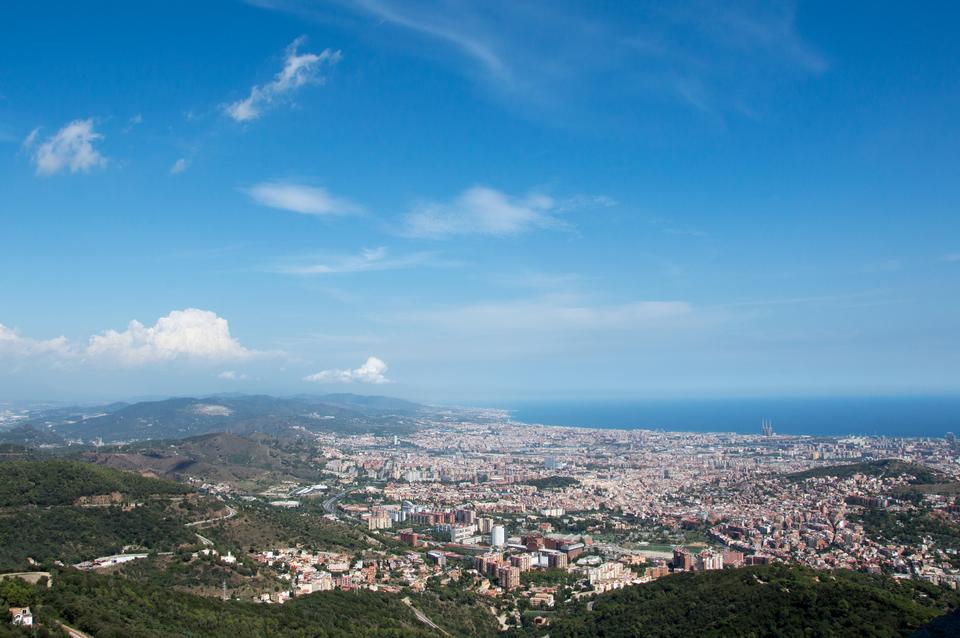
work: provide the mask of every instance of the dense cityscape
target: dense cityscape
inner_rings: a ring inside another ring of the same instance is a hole
[[[467,579],[472,590],[511,601],[503,610],[517,611],[520,599],[535,607],[553,607],[559,589],[566,596],[584,596],[647,582],[676,571],[711,570],[776,562],[797,563],[820,569],[842,568],[923,580],[956,589],[960,581],[957,548],[922,535],[912,544],[884,538],[863,522],[864,511],[919,516],[919,512],[958,524],[957,498],[934,494],[910,498],[911,468],[928,468],[954,480],[960,473],[960,461],[954,439],[816,438],[767,434],[676,433],[641,430],[603,430],[518,424],[491,410],[473,422],[422,421],[413,436],[393,436],[317,434],[314,439],[318,456],[323,458],[325,485],[279,485],[265,495],[274,507],[297,508],[312,499],[323,500],[329,516],[363,528],[406,549],[351,564],[349,554],[314,553],[302,547],[274,547],[253,555],[260,564],[280,566],[291,589],[263,599],[278,602],[298,594],[341,588],[424,589],[429,579]],[[838,477],[825,470],[803,479],[802,471],[883,459],[903,461],[879,475],[866,469]],[[227,498],[254,498],[222,484],[203,487]]]

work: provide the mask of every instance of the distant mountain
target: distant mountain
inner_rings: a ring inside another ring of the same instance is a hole
[[[31,444],[35,442],[48,443],[58,440],[80,439],[88,441],[100,438],[105,442],[182,438],[213,432],[284,434],[298,428],[314,431],[366,432],[404,432],[412,430],[414,426],[409,417],[429,412],[431,408],[395,398],[344,394],[275,398],[267,395],[218,395],[201,398],[183,397],[129,404],[121,403],[85,408],[59,408],[33,414],[27,423],[32,429],[2,439],[12,443]]]
[[[414,414],[423,410],[425,406],[402,399],[373,395],[360,395],[344,393],[315,396],[299,395],[303,399],[315,401],[323,404],[351,408],[359,408],[399,414]]]

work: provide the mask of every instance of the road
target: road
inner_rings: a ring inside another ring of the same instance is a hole
[[[337,502],[349,493],[352,490],[346,489],[331,496],[323,501],[322,505],[324,510],[328,513],[339,518],[337,511]]]
[[[448,636],[452,635],[445,630],[437,625],[427,616],[420,610],[414,606],[408,596],[401,601],[405,604],[412,610],[419,621]]]
[[[60,627],[68,633],[69,638],[94,638],[88,634],[75,629],[64,624],[60,622]]]
[[[233,517],[237,514],[237,510],[228,505],[225,508],[229,511],[226,515],[209,519],[187,523],[185,527],[193,527],[215,522],[229,519]]]

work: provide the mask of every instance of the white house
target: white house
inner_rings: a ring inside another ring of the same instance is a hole
[[[12,617],[12,624],[25,627],[33,627],[33,617],[29,607],[25,607],[21,608],[17,607],[11,607],[9,611]]]

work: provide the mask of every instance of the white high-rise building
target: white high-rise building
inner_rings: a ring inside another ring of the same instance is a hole
[[[505,528],[501,525],[494,525],[491,530],[491,545],[495,547],[501,547],[505,545]]]

